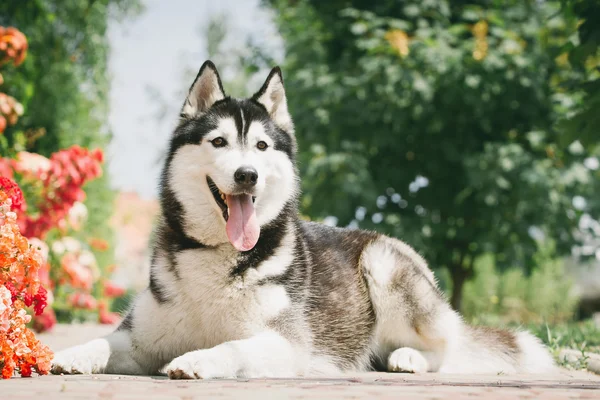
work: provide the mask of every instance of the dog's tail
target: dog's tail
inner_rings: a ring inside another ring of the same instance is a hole
[[[537,337],[525,331],[512,331],[486,327],[470,326],[464,324],[463,333],[457,343],[450,349],[442,366],[442,372],[458,373],[462,372],[475,373],[494,373],[499,374],[504,373],[508,374],[515,373],[551,373],[557,371],[553,358],[548,350]]]

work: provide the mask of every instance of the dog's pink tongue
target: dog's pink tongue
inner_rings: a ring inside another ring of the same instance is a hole
[[[253,249],[259,239],[260,229],[252,200],[252,196],[243,194],[245,195],[227,195],[227,202],[229,215],[226,225],[226,230],[228,238],[232,245],[239,251],[247,251]]]

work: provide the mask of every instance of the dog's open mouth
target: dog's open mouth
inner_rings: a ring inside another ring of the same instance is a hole
[[[257,219],[254,204],[256,198],[250,194],[245,193],[235,194],[227,194],[221,191],[212,179],[207,176],[207,183],[215,201],[222,212],[222,215],[226,223],[226,230],[228,238],[232,245],[240,251],[247,251],[253,249],[257,242],[260,234],[260,226]]]
[[[229,217],[227,203],[227,198],[225,194],[219,189],[211,178],[207,176],[207,183],[210,190],[217,204],[220,208],[222,212],[223,217],[227,222]]]

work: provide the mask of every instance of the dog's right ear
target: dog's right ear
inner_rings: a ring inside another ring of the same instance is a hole
[[[180,116],[183,118],[191,118],[203,114],[216,102],[225,98],[225,95],[219,75],[215,65],[208,59],[200,69],[196,78],[191,86],[187,97],[183,105]]]

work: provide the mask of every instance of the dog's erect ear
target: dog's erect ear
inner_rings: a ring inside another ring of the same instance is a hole
[[[210,61],[206,61],[201,67],[195,80],[191,86],[187,97],[182,107],[181,114],[181,118],[189,118],[203,114],[216,102],[225,98],[225,95],[219,75],[215,65]]]
[[[279,67],[275,67],[271,71],[262,87],[252,98],[263,105],[271,117],[275,124],[288,133],[292,134],[294,130],[292,120],[287,107],[287,102],[283,82],[282,74]]]

